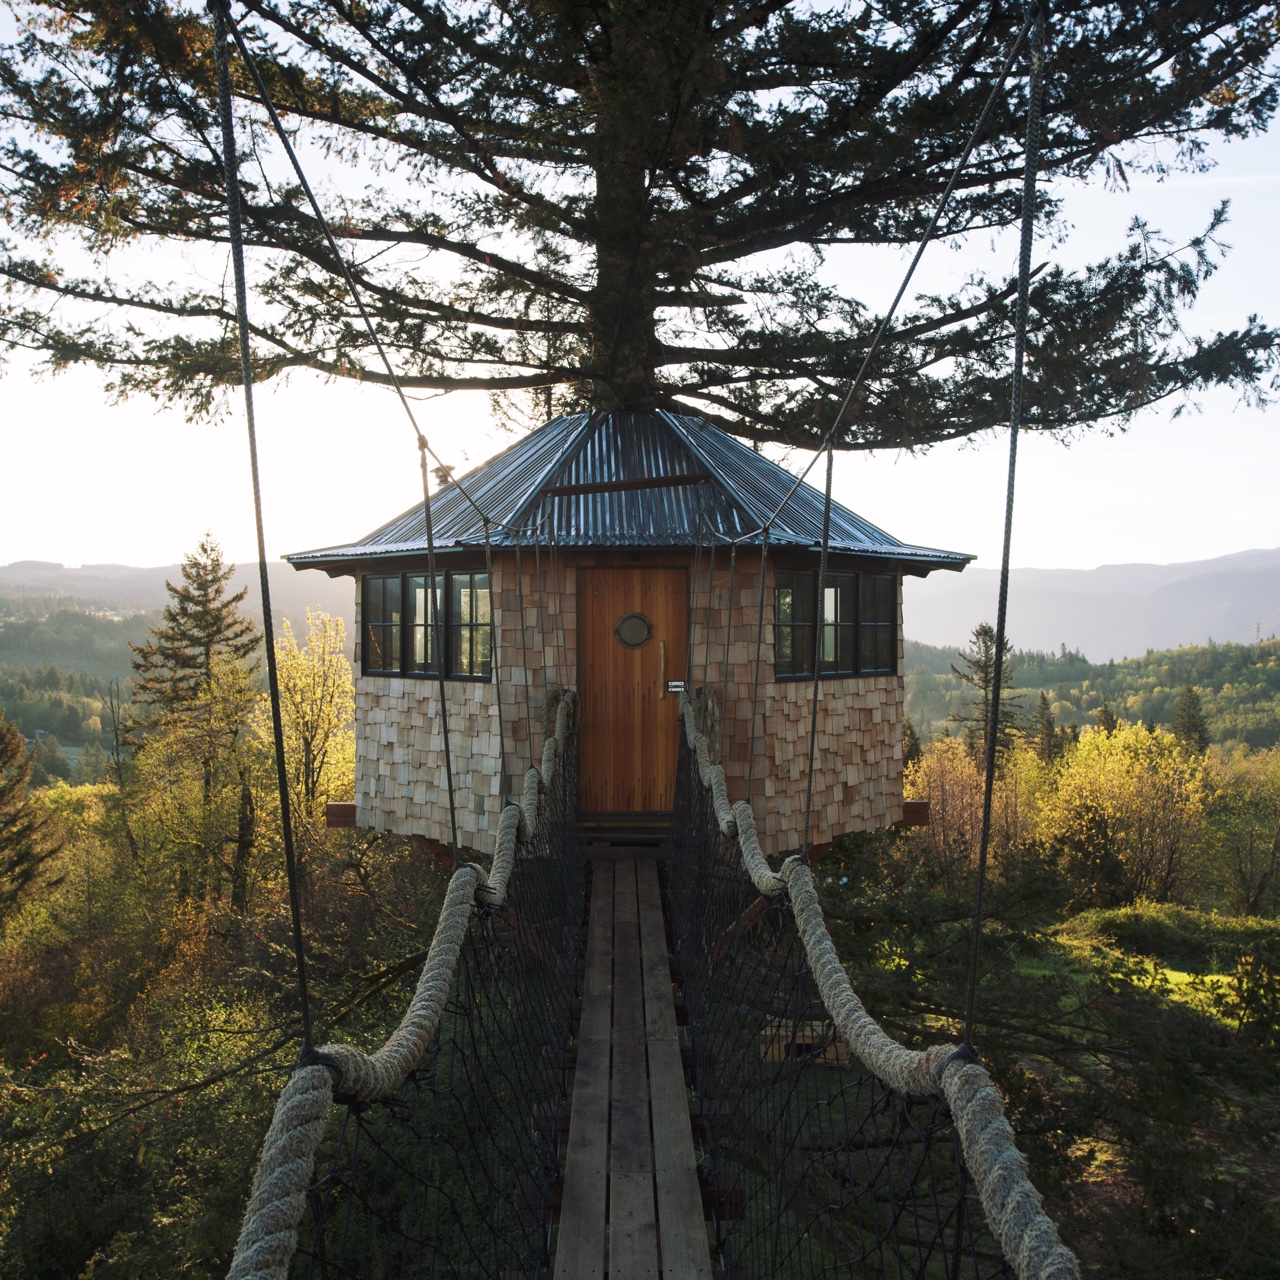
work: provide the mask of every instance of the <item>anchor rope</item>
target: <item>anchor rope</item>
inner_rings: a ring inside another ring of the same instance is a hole
[[[215,31],[214,46],[229,234],[235,293],[240,374],[244,392],[263,616],[263,630],[277,787],[281,812],[281,825],[290,907],[292,937],[304,1051],[311,1048],[313,1033],[306,968],[305,947],[288,780],[261,495],[249,330],[241,203],[226,40],[229,7],[224,0],[211,0]]]
[[[759,592],[756,643],[752,689],[751,724],[749,735],[749,753],[745,795],[746,801],[751,802],[755,760],[755,739],[761,676],[769,534],[767,527],[762,535],[759,577]]]
[[[1029,311],[1029,287],[1035,215],[1035,195],[1040,142],[1040,121],[1045,53],[1045,23],[1042,2],[1033,5],[1032,68],[1027,120],[1011,399],[1009,447],[1000,578],[999,583],[989,720],[984,755],[985,769],[982,814],[964,1022],[964,1042],[972,1046],[979,967],[984,891],[989,849],[1004,659],[1018,437],[1022,420],[1024,368]]]

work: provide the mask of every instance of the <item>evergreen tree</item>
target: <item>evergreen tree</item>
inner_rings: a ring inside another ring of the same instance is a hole
[[[58,847],[47,827],[47,823],[27,794],[34,758],[27,750],[23,734],[0,712],[0,918],[11,909],[25,888],[31,884],[41,866],[56,852]]]
[[[196,549],[183,560],[180,583],[165,582],[173,603],[163,609],[163,626],[151,629],[151,639],[139,647],[133,645],[134,701],[164,715],[194,707],[213,681],[216,668],[221,660],[249,661],[260,643],[253,622],[238,612],[248,588],[229,596],[225,593],[236,566],[225,563],[218,543],[207,533]]]
[[[150,711],[146,726],[152,738],[144,747],[144,754],[158,758],[142,764],[189,761],[199,776],[199,816],[190,820],[191,835],[185,839],[175,878],[180,896],[197,898],[220,894],[225,848],[235,845],[233,876],[246,874],[254,830],[253,801],[243,757],[243,739],[255,698],[251,678],[260,641],[253,622],[238,611],[248,588],[229,596],[226,589],[235,567],[225,563],[218,543],[207,533],[195,551],[183,560],[181,583],[165,583],[173,602],[163,610],[163,626],[151,629],[151,641],[134,648],[134,701]],[[228,835],[226,810],[239,805],[234,836]]]
[[[980,765],[986,758],[986,743],[991,721],[991,701],[994,679],[996,640],[994,628],[989,623],[981,623],[973,630],[969,649],[959,654],[964,670],[952,664],[951,670],[970,691],[963,708],[949,713],[948,720],[963,725],[966,745]],[[1006,638],[1002,670],[1001,694],[996,746],[999,751],[1007,749],[1020,726],[1022,693],[1014,690],[1012,666],[1013,648]]]
[[[1108,735],[1114,733],[1118,726],[1118,720],[1104,696],[1099,706],[1094,713],[1099,730]]]
[[[1174,705],[1172,720],[1173,733],[1182,744],[1194,753],[1202,753],[1207,750],[1210,739],[1209,728],[1199,694],[1194,687],[1188,684],[1178,697]]]
[[[884,295],[844,292],[822,263],[843,245],[900,247],[921,237],[1024,15],[1022,3],[810,4],[732,0],[629,0],[625,4],[567,5],[562,0],[349,6],[267,2],[250,6],[244,29],[284,117],[326,157],[330,220],[408,389],[469,387],[537,399],[537,413],[567,406],[704,411],[745,437],[804,446],[830,425],[877,326]],[[0,342],[110,371],[116,392],[144,390],[202,413],[241,373],[222,286],[156,279],[145,254],[135,280],[128,270],[133,248],[177,238],[221,264],[227,237],[209,19],[203,6],[132,0],[13,0],[12,37],[0,47],[0,107],[8,133],[0,182],[6,248]],[[1046,68],[1040,218],[1055,218],[1061,182],[1122,181],[1129,172],[1198,166],[1207,141],[1262,132],[1277,106],[1270,59],[1280,37],[1271,9],[1238,0],[1053,5]],[[1184,316],[1216,264],[1223,211],[1179,249],[1141,222],[1090,265],[1039,269],[1032,287],[1032,360],[1024,400],[1030,430],[1126,419],[1147,405],[1218,383],[1260,392],[1275,360],[1275,331],[1251,317],[1229,332],[1188,335]],[[1005,257],[983,266],[961,288],[909,296],[835,444],[844,448],[920,445],[986,430],[1007,418],[1013,289]],[[381,384],[386,380],[311,212],[270,143],[262,102],[237,59],[231,80],[247,142],[240,150],[244,220],[255,246],[254,361],[262,378],[300,368]],[[1019,221],[1029,56],[1022,51],[937,233],[957,248]],[[119,268],[76,277],[66,238]],[[430,176],[385,186],[387,173]]]
[[[919,760],[922,754],[922,745],[917,731],[909,716],[904,716],[902,739],[902,749],[904,770]]]
[[[51,734],[38,737],[32,754],[29,784],[33,789],[54,785],[60,780],[67,780],[71,777],[72,767],[57,737]]]
[[[1062,747],[1062,731],[1057,728],[1053,711],[1047,693],[1041,689],[1038,699],[1034,722],[1034,740],[1036,753],[1043,763],[1049,764],[1060,754]]]

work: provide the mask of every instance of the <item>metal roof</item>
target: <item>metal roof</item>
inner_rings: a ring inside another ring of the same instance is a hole
[[[770,519],[794,483],[796,477],[730,435],[696,417],[660,412],[574,414],[552,420],[460,478],[470,502],[456,483],[443,486],[430,499],[434,539],[439,550],[484,546],[484,523],[476,507],[490,519],[490,540],[494,546],[514,546],[518,535],[526,547],[536,540],[561,546],[691,546],[707,542],[710,535],[760,544],[759,529]],[[831,550],[899,562],[907,570],[961,569],[973,556],[905,544],[833,501],[830,537]],[[424,512],[420,503],[355,543],[293,554],[285,558],[297,567],[337,567],[344,562],[422,553],[426,549]],[[803,483],[769,527],[770,545],[816,548],[822,544],[823,493]],[[625,488],[616,486],[669,478],[676,482],[667,486]],[[609,486],[603,491],[581,492],[590,486]]]

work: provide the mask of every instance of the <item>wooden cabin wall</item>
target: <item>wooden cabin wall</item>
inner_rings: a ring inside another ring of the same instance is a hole
[[[493,597],[499,682],[445,680],[459,840],[461,846],[492,855],[504,796],[519,798],[528,764],[540,763],[543,713],[548,682],[573,686],[576,679],[576,641],[572,628],[573,575],[543,553],[540,564],[531,552],[521,555],[525,603],[525,642],[522,646],[514,554],[494,555]],[[450,824],[437,679],[356,675],[356,822],[361,827],[449,842]],[[498,692],[500,688],[506,773],[504,786],[499,738]],[[360,670],[362,637],[357,636],[356,669]],[[567,584],[570,599],[563,609],[560,596]],[[357,618],[361,615],[357,578]]]
[[[902,820],[904,685],[901,674],[820,680],[811,840],[821,844],[848,833],[880,828]],[[726,624],[729,620],[729,556],[721,549],[716,558],[709,627],[707,608],[707,563],[705,557],[693,593],[692,686],[704,684],[712,690],[718,704],[726,707],[723,760],[730,800],[745,799],[751,739],[750,725],[759,611],[759,549],[741,551],[735,568],[727,693],[725,683]],[[773,562],[767,566],[759,705],[764,719],[757,723],[752,805],[763,849],[770,855],[792,852],[802,846],[813,680],[773,680]],[[901,576],[898,580],[898,670],[903,667]]]
[[[577,688],[577,567],[687,562],[691,572],[692,688],[705,683],[720,703],[725,689],[725,635],[729,619],[727,555],[718,553],[708,632],[706,557],[695,582],[691,553],[621,548],[562,552],[553,561],[544,550],[539,565],[531,550],[522,553],[525,605],[523,646],[513,553],[494,553],[494,603],[507,777],[503,787],[496,683],[446,681],[460,844],[491,855],[504,794],[518,797],[526,767],[541,752],[542,717],[548,683]],[[356,676],[356,788],[357,826],[447,841],[450,835],[436,679]],[[902,817],[903,678],[899,675],[821,680],[812,838],[815,843],[892,824]],[[801,846],[812,681],[773,681],[773,563],[767,571],[760,695],[764,738],[757,737],[753,804],[764,850],[772,856]],[[738,801],[746,794],[759,593],[759,553],[748,549],[738,559],[733,596],[724,759],[730,798]],[[902,663],[901,582],[899,578],[899,671]]]

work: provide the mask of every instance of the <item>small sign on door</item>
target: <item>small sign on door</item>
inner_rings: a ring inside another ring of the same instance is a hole
[[[685,691],[686,685],[683,680],[669,680],[666,684],[666,692],[674,694],[678,694]]]

